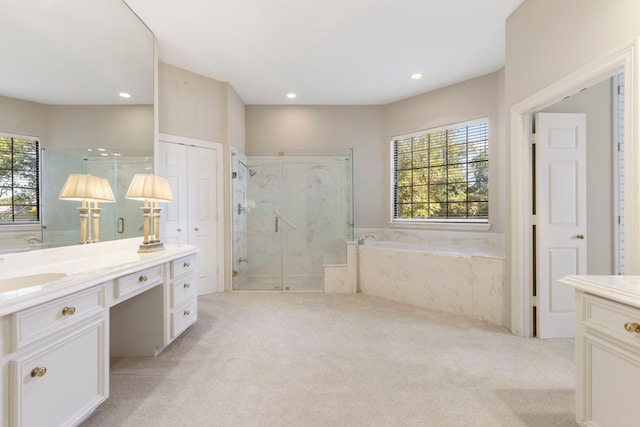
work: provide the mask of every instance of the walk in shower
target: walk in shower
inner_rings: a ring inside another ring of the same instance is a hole
[[[353,240],[352,150],[329,151],[325,150],[321,152],[291,151],[272,153],[253,153],[247,156],[232,151],[233,214],[233,290],[263,290],[322,291],[324,287],[323,274],[323,264],[346,262],[346,240]]]

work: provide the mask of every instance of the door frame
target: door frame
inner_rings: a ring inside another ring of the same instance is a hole
[[[624,95],[625,108],[624,115],[625,171],[625,217],[630,218],[638,218],[640,214],[640,172],[636,166],[640,166],[640,146],[637,142],[638,117],[637,74],[639,69],[638,58],[639,39],[631,42],[593,62],[512,106],[510,110],[510,148],[509,165],[510,191],[509,258],[511,293],[511,330],[513,334],[525,337],[533,337],[533,318],[532,313],[535,300],[533,296],[533,259],[534,255],[532,229],[533,225],[532,208],[533,195],[531,134],[532,130],[532,117],[535,112],[559,101],[568,95],[574,94],[607,78],[620,71],[624,71],[625,90]],[[629,221],[625,225],[625,251],[632,254],[631,249],[640,245],[640,221]],[[640,274],[640,259],[628,258],[626,274]]]

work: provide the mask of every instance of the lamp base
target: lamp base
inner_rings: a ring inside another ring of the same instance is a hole
[[[144,243],[139,245],[138,253],[143,253],[152,252],[165,249],[162,242],[154,242],[152,243]]]

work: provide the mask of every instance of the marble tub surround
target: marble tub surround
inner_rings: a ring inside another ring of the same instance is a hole
[[[194,246],[165,245],[165,250],[152,253],[138,253],[137,249],[143,238],[134,238],[91,244],[45,249],[34,251],[0,255],[0,316],[36,305],[92,286],[175,258],[197,252],[198,248]],[[8,285],[2,288],[2,283],[11,284],[10,279],[22,280],[26,276],[40,275],[44,278],[51,274],[53,280],[32,284],[26,288],[14,289]],[[64,274],[64,276],[55,276],[55,273]]]
[[[346,262],[342,263],[324,263],[324,293],[357,293],[357,271],[358,267],[357,260],[357,253],[356,242],[346,242]]]
[[[381,240],[395,235],[384,230],[366,230],[366,233],[377,233],[378,240],[368,240],[363,246],[357,246],[358,256],[358,290],[364,293],[396,301],[458,315],[504,327],[504,274],[505,264],[504,255],[500,251],[502,241],[491,236],[460,236],[452,241],[446,241],[443,236],[413,236],[405,231],[398,235],[406,241],[389,241]],[[460,245],[466,240],[476,243],[483,243],[474,247]],[[435,247],[429,247],[435,242],[439,244]]]
[[[420,247],[434,250],[447,251],[458,249],[461,253],[478,254],[483,256],[506,257],[505,235],[500,233],[458,231],[404,229],[386,228],[377,229],[369,228],[356,228],[355,233],[356,239],[367,234],[376,234],[377,240],[367,240],[367,244],[374,242],[380,242],[384,241],[411,244],[413,248]]]

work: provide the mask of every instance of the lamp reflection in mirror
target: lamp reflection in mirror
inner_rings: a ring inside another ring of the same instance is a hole
[[[160,213],[159,202],[168,202],[173,200],[171,189],[168,182],[165,178],[160,177],[150,174],[135,174],[125,196],[126,199],[140,200],[144,201],[144,205],[140,208],[143,214],[143,223],[144,233],[143,242],[140,246],[138,252],[148,252],[163,249],[163,245],[160,239]]]
[[[59,194],[58,198],[62,200],[68,200],[81,201],[81,206],[77,208],[80,213],[80,243],[90,243],[99,241],[99,221],[100,213],[102,209],[98,207],[98,202],[114,202],[115,200],[110,184],[106,178],[99,177],[88,174],[70,174],[67,178]]]

